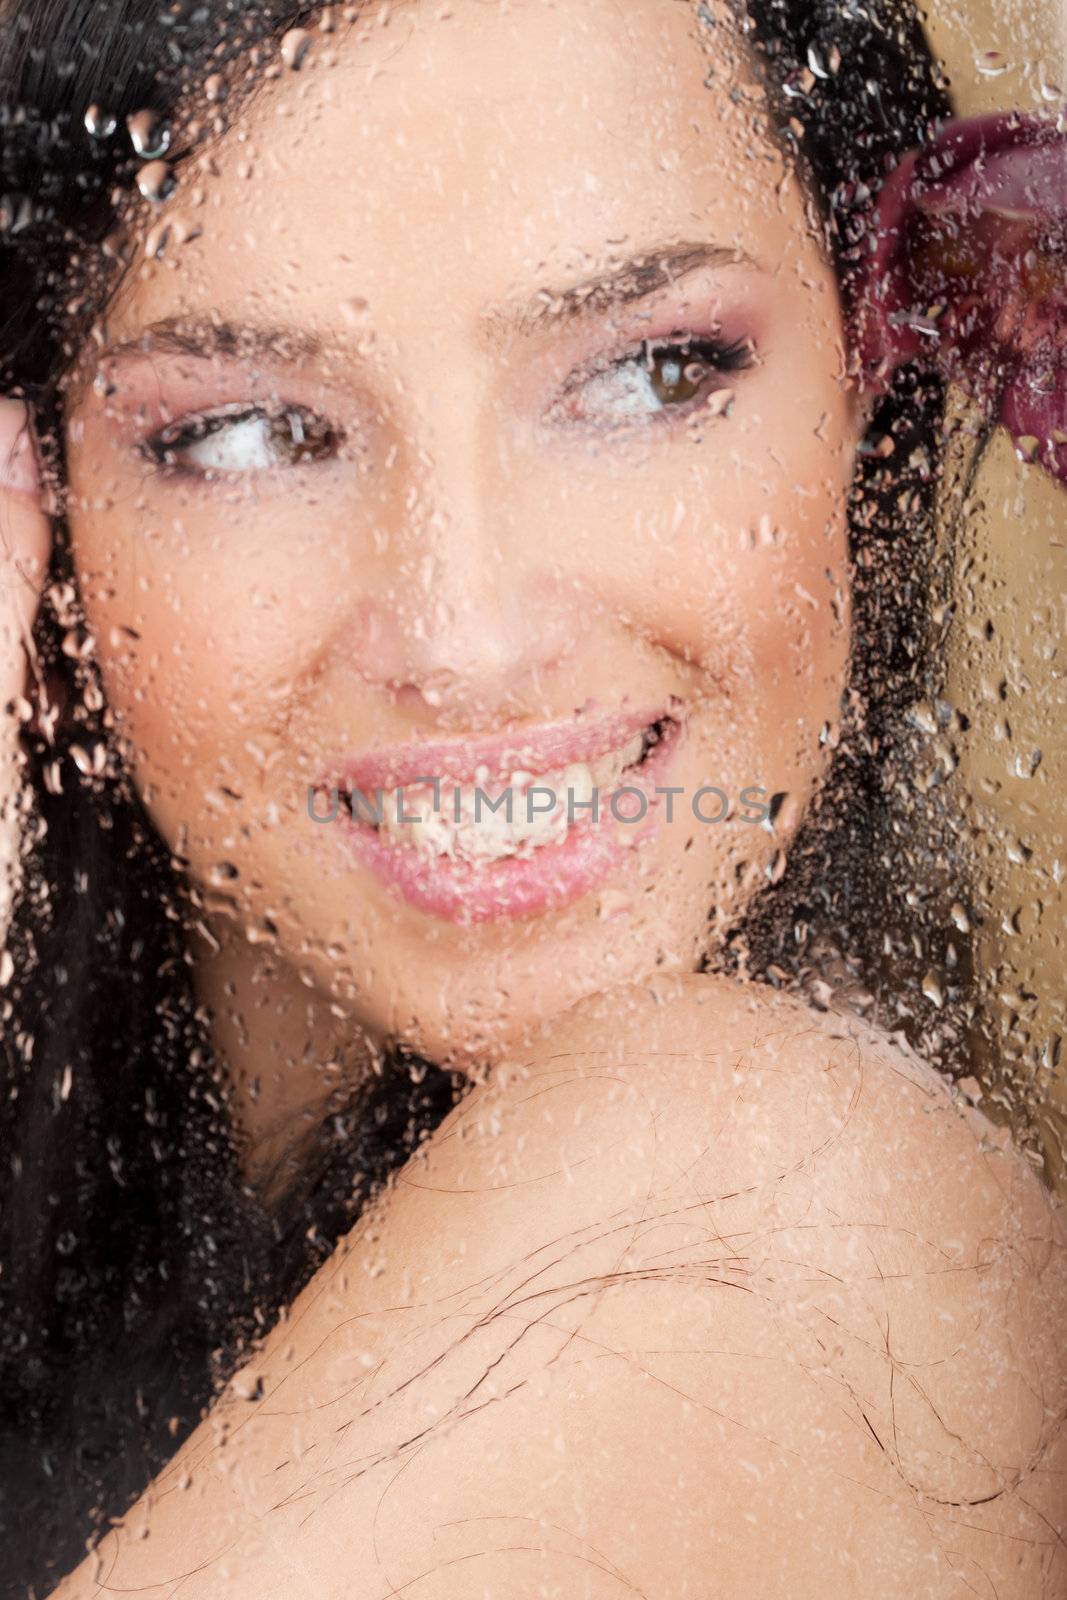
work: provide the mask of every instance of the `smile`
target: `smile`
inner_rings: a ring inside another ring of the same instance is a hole
[[[659,801],[655,791],[684,734],[680,707],[673,701],[669,711],[603,718],[591,725],[560,725],[476,745],[425,746],[382,752],[351,764],[337,789],[344,840],[376,877],[421,910],[449,921],[474,922],[535,915],[568,904],[601,883],[649,831]]]
[[[642,770],[649,756],[674,725],[670,718],[661,718],[632,737],[625,745],[591,761],[576,762],[539,774],[517,768],[504,786],[490,783],[486,768],[473,784],[453,784],[450,789],[440,781],[409,785],[367,796],[353,789],[342,793],[341,801],[354,821],[364,821],[396,844],[433,856],[476,862],[526,855],[564,839],[569,826],[593,825],[625,778]]]

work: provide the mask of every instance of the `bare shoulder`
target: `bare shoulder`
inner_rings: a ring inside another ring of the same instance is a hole
[[[1067,1237],[1062,1206],[1011,1142],[915,1053],[854,1017],[816,1012],[795,997],[696,975],[608,992],[553,1023],[536,1058],[539,1070],[556,1070],[570,1057],[581,1073],[607,1075],[621,1097],[647,1107],[649,1151],[640,1172],[649,1183],[652,1261],[704,1261],[709,1279],[687,1298],[678,1283],[674,1291],[699,1327],[698,1301],[713,1284],[719,1292],[712,1321],[732,1328],[735,1367],[729,1389],[778,1450],[795,1451],[792,1472],[776,1486],[788,1499],[816,1486],[843,1509],[843,1478],[860,1485],[837,1552],[866,1594],[1067,1595],[1067,1430]],[[790,1592],[807,1560],[816,1593],[819,1543],[791,1553]],[[872,1523],[861,1512],[876,1481],[886,1498]],[[914,1579],[903,1581],[903,1552],[916,1555]],[[739,1439],[737,1410],[719,1443]],[[629,1294],[636,1340],[640,1295]],[[640,1143],[634,1111],[629,1158]],[[880,1549],[887,1565],[880,1575],[870,1564]]]
[[[616,989],[574,1009],[474,1087],[310,1285],[179,1458],[63,1595],[65,1600],[130,1591],[195,1600],[380,1600],[386,1593],[425,1600],[700,1596],[854,1600],[1049,1600],[1066,1595],[1067,1268],[1061,1215],[1025,1161],[954,1099],[936,1072],[856,1021],[815,1013],[788,997],[696,976]]]
[[[925,1207],[957,1190],[967,1198],[953,1209],[976,1224],[1011,1220],[1048,1238],[1050,1249],[1067,1243],[1064,1210],[1007,1134],[952,1088],[947,1078],[905,1044],[851,1014],[816,1011],[798,997],[756,985],[703,975],[674,975],[606,991],[556,1019],[530,1049],[531,1066],[538,1075],[569,1060],[589,1080],[606,1073],[633,1092],[655,1099],[660,1113],[676,1107],[678,1128],[689,1126],[694,1138],[711,1137],[704,1175],[777,1184],[798,1160],[838,1195],[907,1208]]]

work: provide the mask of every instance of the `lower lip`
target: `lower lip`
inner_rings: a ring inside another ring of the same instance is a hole
[[[464,925],[535,917],[568,906],[605,883],[633,847],[651,838],[661,798],[654,793],[680,746],[683,728],[674,722],[640,766],[624,773],[617,789],[638,789],[648,798],[648,810],[641,822],[621,822],[612,814],[609,795],[602,795],[597,822],[589,817],[571,825],[563,842],[537,847],[529,857],[512,857],[485,864],[456,863],[443,856],[428,858],[414,848],[387,840],[370,824],[358,823],[341,811],[337,819],[349,847],[380,882],[399,893],[411,906],[440,920]]]

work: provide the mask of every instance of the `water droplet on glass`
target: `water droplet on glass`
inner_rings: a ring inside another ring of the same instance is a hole
[[[366,299],[359,297],[350,297],[340,302],[341,314],[347,324],[354,327],[360,325],[365,319],[369,309]]]
[[[311,35],[305,28],[293,28],[282,37],[280,51],[283,61],[290,70],[299,70],[305,59],[311,42]]]
[[[155,259],[162,255],[171,231],[169,222],[161,222],[151,229],[146,239],[145,246],[145,254],[148,259]]]
[[[161,160],[154,160],[140,170],[137,175],[137,186],[143,197],[155,201],[163,201],[175,188],[175,181],[169,165]]]
[[[105,139],[111,137],[117,128],[117,119],[109,113],[105,112],[99,104],[93,103],[86,112],[84,119],[84,126],[91,137],[98,139]]]
[[[1016,754],[1012,769],[1015,776],[1026,779],[1032,778],[1036,773],[1042,762],[1042,753],[1040,749],[1035,749],[1026,754]]]
[[[91,653],[93,646],[92,636],[76,627],[72,627],[66,632],[63,638],[61,646],[64,655],[73,660],[82,659],[86,657]]]
[[[769,882],[776,884],[780,882],[784,875],[788,864],[788,859],[785,851],[779,849],[766,867],[766,876]]]
[[[921,986],[923,995],[936,1007],[941,1008],[944,1002],[944,994],[940,983],[936,975],[931,972],[923,977]]]
[[[0,233],[17,234],[29,226],[33,219],[33,208],[28,196],[16,192],[0,196]]]
[[[224,885],[234,882],[239,876],[239,869],[232,863],[224,861],[213,864],[208,875],[211,882],[216,885]]]
[[[888,433],[875,438],[864,439],[859,446],[860,456],[887,459],[895,453],[895,443]]]
[[[610,920],[621,915],[632,908],[632,901],[630,896],[618,890],[606,890],[599,897],[597,904],[597,915],[599,920]]]
[[[146,160],[152,161],[164,155],[169,148],[171,140],[170,129],[157,112],[145,109],[131,114],[127,119],[127,127],[135,153]]]
[[[102,773],[106,760],[106,752],[102,744],[96,744],[90,752],[83,745],[76,744],[71,746],[70,754],[80,772],[87,776],[93,775],[98,776]]]
[[[1010,64],[1000,51],[988,50],[980,53],[976,59],[977,71],[984,76],[991,77],[998,77],[1007,72]]]

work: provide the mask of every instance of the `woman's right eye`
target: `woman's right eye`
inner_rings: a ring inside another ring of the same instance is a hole
[[[319,461],[333,457],[344,436],[325,419],[299,405],[277,410],[237,403],[174,422],[142,442],[141,449],[154,464],[189,476],[242,474]]]

